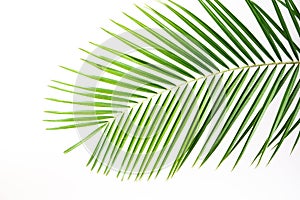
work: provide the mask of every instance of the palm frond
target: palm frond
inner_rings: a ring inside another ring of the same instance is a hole
[[[299,59],[300,19],[299,9],[292,0],[271,0],[276,16],[271,16],[269,12],[251,0],[244,0],[261,30],[253,30],[235,14],[218,0],[199,0],[199,5],[216,24],[209,24],[188,9],[172,1],[161,3],[161,7],[173,15],[168,16],[150,6],[136,8],[159,29],[153,29],[152,26],[126,13],[123,14],[147,34],[112,20],[113,23],[131,35],[134,40],[104,29],[103,30],[138,53],[134,55],[109,46],[105,46],[91,42],[93,46],[111,54],[119,59],[114,59],[105,55],[101,55],[82,49],[91,59],[82,59],[82,61],[92,67],[97,73],[91,74],[65,67],[61,68],[96,82],[101,87],[71,84],[60,81],[53,81],[52,89],[86,99],[86,101],[74,101],[51,98],[46,99],[55,102],[81,106],[79,110],[69,111],[45,111],[51,115],[68,116],[44,121],[64,124],[61,126],[49,128],[51,130],[86,127],[90,127],[94,129],[80,141],[65,151],[67,153],[99,135],[87,165],[93,170],[98,165],[98,172],[104,169],[104,174],[109,174],[112,169],[117,169],[117,177],[135,176],[136,181],[148,174],[148,178],[159,175],[163,168],[171,163],[168,178],[172,177],[183,165],[193,152],[197,154],[194,164],[201,166],[211,159],[221,145],[226,145],[225,138],[232,138],[220,159],[219,166],[235,152],[239,153],[233,168],[237,166],[249,146],[254,135],[259,133],[259,126],[271,104],[278,101],[270,131],[261,133],[266,138],[252,161],[260,164],[267,151],[272,152],[268,164],[274,158],[288,137],[295,134],[295,141],[291,151],[294,151],[300,138],[299,127],[300,93]]]

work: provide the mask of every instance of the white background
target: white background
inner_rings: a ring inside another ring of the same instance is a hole
[[[79,140],[75,130],[52,132],[44,131],[47,125],[42,121],[46,115],[42,112],[48,109],[49,102],[43,99],[57,93],[47,87],[51,79],[72,80],[72,76],[56,66],[61,65],[78,68],[82,65],[80,58],[86,56],[78,48],[90,48],[88,41],[102,42],[109,37],[98,28],[105,27],[114,30],[114,26],[109,22],[110,17],[122,22],[123,16],[120,11],[127,11],[135,16],[139,16],[133,4],[151,3],[151,1],[123,1],[117,0],[101,1],[97,0],[75,1],[65,0],[41,1],[27,0],[0,1],[0,50],[1,60],[0,83],[1,95],[0,102],[0,122],[1,126],[0,153],[0,200],[74,199],[197,199],[299,199],[300,177],[300,167],[299,146],[293,155],[288,155],[292,139],[279,154],[269,167],[261,166],[256,169],[249,167],[250,159],[243,162],[235,171],[230,172],[233,159],[219,169],[215,171],[215,163],[209,163],[199,170],[188,164],[172,179],[167,181],[163,178],[156,180],[138,182],[117,180],[113,174],[107,177],[90,171],[84,164],[90,156],[82,146],[69,154],[64,155],[62,151]],[[248,10],[243,2],[237,3],[227,0],[224,2],[246,19]],[[196,10],[198,5],[196,0],[189,0],[183,4]]]

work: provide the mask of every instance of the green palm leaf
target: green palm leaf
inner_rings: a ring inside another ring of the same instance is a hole
[[[103,29],[106,32],[139,53],[133,55],[108,46],[92,43],[92,45],[119,58],[115,59],[82,49],[81,50],[94,59],[81,59],[87,64],[102,75],[90,74],[65,67],[62,68],[96,82],[102,87],[69,84],[61,81],[54,81],[50,87],[61,92],[79,96],[88,100],[73,101],[51,98],[46,99],[55,102],[76,105],[82,109],[71,111],[45,111],[51,115],[67,116],[66,118],[50,119],[44,121],[63,124],[48,130],[89,127],[94,129],[80,141],[65,151],[66,153],[98,136],[88,163],[93,170],[98,165],[98,173],[102,169],[106,175],[117,166],[117,176],[122,178],[135,176],[136,181],[148,174],[148,178],[159,175],[163,168],[171,163],[168,178],[172,177],[192,155],[192,151],[197,154],[194,164],[201,166],[211,159],[221,145],[226,145],[225,138],[232,138],[220,159],[219,166],[237,150],[238,156],[233,166],[235,168],[245,153],[254,135],[260,132],[265,139],[259,150],[255,155],[253,162],[260,164],[267,151],[272,151],[268,164],[274,158],[289,136],[296,134],[296,139],[291,151],[297,146],[300,137],[299,128],[300,92],[299,60],[300,18],[299,9],[292,0],[272,0],[275,17],[262,7],[250,0],[244,0],[261,30],[254,30],[241,20],[218,0],[199,0],[199,5],[216,24],[208,24],[197,14],[172,1],[160,5],[173,15],[165,15],[160,11],[148,6],[144,8],[136,6],[139,11],[159,29],[154,29],[146,23],[128,14],[124,13],[132,22],[148,34],[143,34],[138,31],[113,20],[111,21],[132,36],[134,40]],[[261,122],[270,106],[279,100],[269,132],[258,131]],[[141,42],[152,49],[145,47]],[[221,31],[216,31],[216,27]],[[260,31],[262,35],[256,33]]]

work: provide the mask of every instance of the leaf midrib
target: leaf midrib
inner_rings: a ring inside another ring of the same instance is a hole
[[[130,110],[135,108],[133,107],[140,105],[158,95],[160,95],[164,93],[183,86],[199,80],[204,79],[221,74],[228,73],[226,72],[231,72],[237,70],[249,69],[259,67],[268,67],[280,65],[287,65],[300,64],[300,61],[283,61],[281,62],[262,63],[260,64],[247,65],[245,66],[232,68],[212,73],[205,76],[201,76],[197,78],[186,81],[180,84],[162,91],[156,93],[148,98],[144,99],[144,100],[133,105],[128,108]],[[111,119],[112,120],[116,119],[119,115],[121,115],[125,113],[124,111],[120,112]],[[109,119],[107,123],[111,123]]]

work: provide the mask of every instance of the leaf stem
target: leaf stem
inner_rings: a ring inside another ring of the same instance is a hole
[[[157,95],[161,95],[162,93],[167,92],[172,90],[183,86],[199,80],[204,79],[222,74],[229,72],[231,72],[237,70],[249,69],[257,67],[262,67],[266,66],[267,67],[272,66],[283,65],[287,65],[300,64],[300,61],[284,61],[282,62],[277,62],[265,63],[249,65],[227,69],[225,70],[219,71],[209,74],[205,76],[201,76],[197,78],[193,79],[190,80],[175,86],[157,93],[156,93],[148,98],[144,99],[144,100],[133,105],[129,107],[129,109],[133,109],[136,106],[142,104],[150,99],[151,99]],[[124,112],[119,112],[121,113],[117,113],[116,117],[117,116]]]

